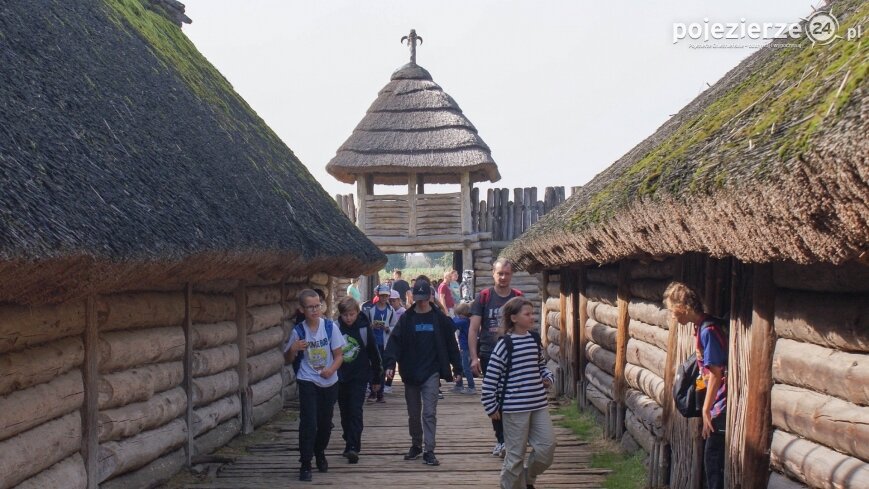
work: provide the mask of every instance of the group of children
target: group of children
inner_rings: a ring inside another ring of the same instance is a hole
[[[312,458],[320,472],[329,471],[325,451],[331,435],[333,406],[338,401],[345,444],[343,456],[352,464],[358,463],[363,429],[363,408],[367,389],[369,401],[383,402],[384,389],[391,389],[391,378],[385,377],[385,371],[393,372],[396,359],[401,367],[401,345],[394,345],[386,352],[390,337],[404,311],[398,294],[387,285],[376,288],[378,300],[361,305],[352,297],[346,297],[339,302],[337,324],[321,317],[323,311],[320,296],[310,289],[299,293],[300,314],[305,318],[295,326],[285,347],[286,359],[297,371],[300,407],[300,481],[312,481]],[[495,348],[483,380],[482,403],[489,417],[504,422],[506,454],[501,476],[501,488],[533,488],[533,479],[551,464],[555,442],[549,415],[546,391],[552,381],[552,373],[546,369],[538,335],[532,332],[534,321],[532,304],[521,296],[510,300],[502,307],[504,335]],[[476,390],[470,363],[468,334],[471,309],[467,303],[459,303],[454,307],[452,325],[439,304],[432,301],[423,301],[449,324],[434,330],[449,330],[450,341],[434,338],[445,351],[434,354],[434,365],[438,367],[432,377],[435,390],[440,379],[455,380],[454,392],[474,394]],[[425,464],[438,465],[434,452],[434,430],[428,419],[416,420],[409,408],[409,420],[415,452],[408,460],[424,455]],[[430,378],[418,386],[423,404],[431,393]],[[415,438],[413,427],[418,424],[425,429],[425,451],[421,445],[422,429]],[[404,355],[405,361],[419,362],[419,355]],[[408,343],[405,338],[405,347],[419,348],[417,339]],[[419,321],[409,316],[415,330],[419,337]],[[529,443],[532,450],[526,466],[525,451]],[[460,369],[451,349],[461,356]],[[406,390],[416,384],[405,379]],[[392,359],[387,366],[383,359],[385,354]],[[424,290],[431,290],[426,279]]]

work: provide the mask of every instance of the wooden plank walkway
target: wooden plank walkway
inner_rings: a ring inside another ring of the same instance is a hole
[[[330,465],[328,473],[319,473],[314,469],[313,482],[298,482],[298,421],[277,420],[260,428],[273,430],[276,435],[269,442],[253,441],[234,457],[234,462],[221,465],[203,480],[170,483],[167,487],[195,489],[256,489],[299,488],[311,486],[342,486],[356,489],[489,488],[497,488],[502,459],[491,455],[494,437],[489,420],[484,414],[478,395],[466,395],[451,393],[448,385],[444,385],[445,399],[439,401],[436,455],[442,464],[437,467],[426,466],[421,460],[405,461],[402,456],[410,446],[403,389],[397,377],[394,393],[387,395],[385,404],[367,403],[365,407],[365,426],[359,464],[351,465],[341,455],[343,444],[337,405],[335,409],[334,429],[327,456]],[[553,466],[538,479],[536,488],[600,488],[608,470],[589,468],[592,450],[586,443],[580,441],[567,429],[555,425],[558,445]]]

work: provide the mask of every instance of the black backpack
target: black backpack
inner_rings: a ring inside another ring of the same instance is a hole
[[[496,396],[499,409],[503,406],[503,404],[506,392],[506,387],[509,375],[512,368],[512,356],[514,347],[511,335],[506,334],[500,339],[505,342],[506,354],[506,361],[503,379],[503,383],[499,382],[496,388],[497,392]],[[538,364],[542,359],[542,340],[540,334],[532,330],[529,332],[536,342],[538,349]]]
[[[673,397],[677,410],[686,418],[701,417],[701,410],[705,396],[705,390],[701,391],[703,398],[697,399],[699,394],[696,389],[696,380],[699,374],[699,370],[696,357],[696,353],[694,353],[684,362],[678,368],[675,376],[673,388]]]

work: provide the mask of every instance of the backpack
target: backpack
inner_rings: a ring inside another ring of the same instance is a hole
[[[298,339],[305,340],[305,329],[304,322],[300,322],[295,325],[293,329],[296,332]],[[331,347],[332,332],[333,330],[333,322],[328,319],[324,319],[325,324],[326,334]],[[304,351],[300,351],[293,362],[292,367],[296,375],[301,367],[301,362]]]
[[[502,337],[502,341],[504,341],[506,350],[506,360],[503,381],[503,385],[500,381],[496,387],[497,395],[497,402],[499,409],[503,406],[509,374],[512,368],[513,344],[512,336],[507,334]],[[537,344],[538,360],[538,365],[542,359],[542,340],[540,334],[532,330],[529,332]]]
[[[696,352],[678,367],[674,381],[672,394],[677,409],[685,418],[700,417],[706,394],[706,388],[697,390],[696,381],[700,374],[700,366]],[[703,329],[709,328],[726,350],[727,342],[721,332],[718,324],[713,321],[704,321],[697,333],[697,346],[700,347],[700,334]]]

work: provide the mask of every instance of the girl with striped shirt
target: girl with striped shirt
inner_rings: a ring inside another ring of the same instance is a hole
[[[502,307],[502,325],[506,335],[500,339],[493,350],[483,382],[481,400],[488,415],[494,420],[503,419],[506,453],[501,472],[500,487],[504,489],[533,489],[536,478],[552,464],[556,442],[548,411],[547,388],[552,384],[553,374],[546,368],[539,342],[539,336],[531,332],[534,323],[532,303],[523,297],[514,297]],[[526,445],[531,445],[531,452],[526,463]]]

